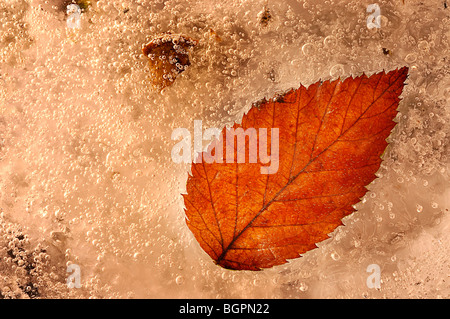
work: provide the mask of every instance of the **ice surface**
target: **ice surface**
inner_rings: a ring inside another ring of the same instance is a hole
[[[450,298],[450,222],[449,147],[450,123],[449,10],[442,1],[379,1],[381,28],[368,29],[366,7],[373,1],[281,1],[105,0],[91,1],[81,16],[81,29],[67,27],[67,6],[72,1],[54,0],[0,0],[0,298],[66,298],[70,297],[209,298],[403,298],[407,297]],[[193,120],[202,120],[204,127],[221,127],[240,121],[253,102],[302,84],[306,86],[317,81],[390,70],[408,65],[410,73],[399,108],[400,113],[376,180],[353,214],[318,248],[287,264],[259,272],[241,272],[226,270],[215,265],[199,246],[184,223],[182,196],[189,166],[170,161],[173,128],[184,127],[193,131]],[[140,49],[153,37],[167,31],[188,36],[199,41],[191,56],[191,65],[171,86],[158,93],[149,85],[147,60]],[[66,288],[66,266],[73,263],[80,266],[82,289]],[[375,263],[381,268],[381,289],[368,289],[366,268]]]

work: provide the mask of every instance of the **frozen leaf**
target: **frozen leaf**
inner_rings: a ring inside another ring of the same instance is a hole
[[[341,218],[355,212],[353,207],[367,192],[366,186],[373,181],[381,162],[381,157],[387,145],[386,139],[395,125],[394,121],[408,69],[404,67],[387,73],[381,72],[368,77],[364,75],[344,80],[318,82],[306,88],[302,86],[274,99],[257,104],[244,116],[240,125],[234,124],[235,133],[240,127],[247,133],[245,147],[236,143],[230,129],[223,129],[221,138],[210,144],[206,152],[192,164],[192,173],[187,182],[187,194],[183,195],[186,208],[187,224],[200,245],[217,264],[226,268],[241,270],[258,270],[282,264],[316,247],[316,243],[325,240],[334,229],[342,224]],[[278,159],[278,168],[267,174],[262,174],[269,162],[261,156],[261,150],[268,152],[271,161]],[[234,161],[218,161],[216,155],[222,153],[227,155],[227,145],[233,146]],[[259,144],[259,160],[252,163],[251,148]],[[279,149],[273,146],[277,137],[272,128],[278,128]],[[271,132],[262,144],[263,133]],[[245,162],[239,162],[238,157],[245,155]],[[250,142],[256,135],[257,143]]]
[[[190,65],[189,50],[197,44],[197,41],[185,36],[166,33],[156,37],[143,48],[143,52],[149,59],[150,75],[150,79],[155,89],[162,89],[173,84],[177,76],[181,73]]]

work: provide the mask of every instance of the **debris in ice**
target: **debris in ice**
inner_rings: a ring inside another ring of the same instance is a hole
[[[173,84],[178,75],[184,71],[190,65],[189,52],[197,43],[197,41],[185,36],[177,34],[166,33],[155,37],[142,49],[145,56],[149,57],[150,75],[150,80],[155,88],[162,89]]]

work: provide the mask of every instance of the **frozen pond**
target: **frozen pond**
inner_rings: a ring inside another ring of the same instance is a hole
[[[337,298],[450,298],[450,252],[450,154],[449,147],[450,125],[450,4],[443,0],[419,1],[414,0],[369,2],[336,0],[319,1],[243,0],[203,1],[189,0],[106,0],[78,1],[78,7],[68,13],[69,0],[0,0],[0,298]],[[404,66],[409,66],[409,75],[398,110],[397,125],[393,130],[376,179],[354,213],[316,249],[284,265],[257,272],[227,270],[215,265],[198,244],[185,224],[182,194],[185,190],[190,165],[171,161],[172,131],[180,127],[194,131],[194,120],[201,120],[204,128],[223,127],[240,121],[253,102],[302,85],[307,86],[320,80],[343,78],[392,70]],[[168,31],[195,39],[196,45],[189,49],[190,62],[171,84],[159,91],[149,79],[151,67],[141,48],[152,39]],[[67,288],[67,266],[79,265],[81,288]],[[381,279],[379,289],[367,285],[368,265],[378,265]],[[372,22],[379,25],[368,27],[368,17],[378,9],[380,16]]]

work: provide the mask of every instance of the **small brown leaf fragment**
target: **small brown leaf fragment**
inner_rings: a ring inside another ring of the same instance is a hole
[[[265,6],[263,10],[258,14],[258,18],[260,23],[263,27],[266,27],[268,25],[272,18],[272,16],[269,9]]]
[[[165,33],[154,38],[146,45],[142,49],[144,55],[149,58],[150,78],[152,84],[154,88],[160,90],[173,84],[177,76],[185,70],[190,65],[189,52],[198,42],[198,41],[182,35],[176,34]]]
[[[386,48],[382,48],[382,51],[384,55],[391,55],[392,53],[390,50]]]
[[[68,6],[71,4],[75,4],[79,6],[81,10],[88,11],[91,6],[93,1],[89,0],[65,0],[61,3],[60,8],[62,11],[66,11]]]
[[[221,42],[222,40],[220,36],[211,28],[209,30],[211,38],[214,38],[217,42]]]

